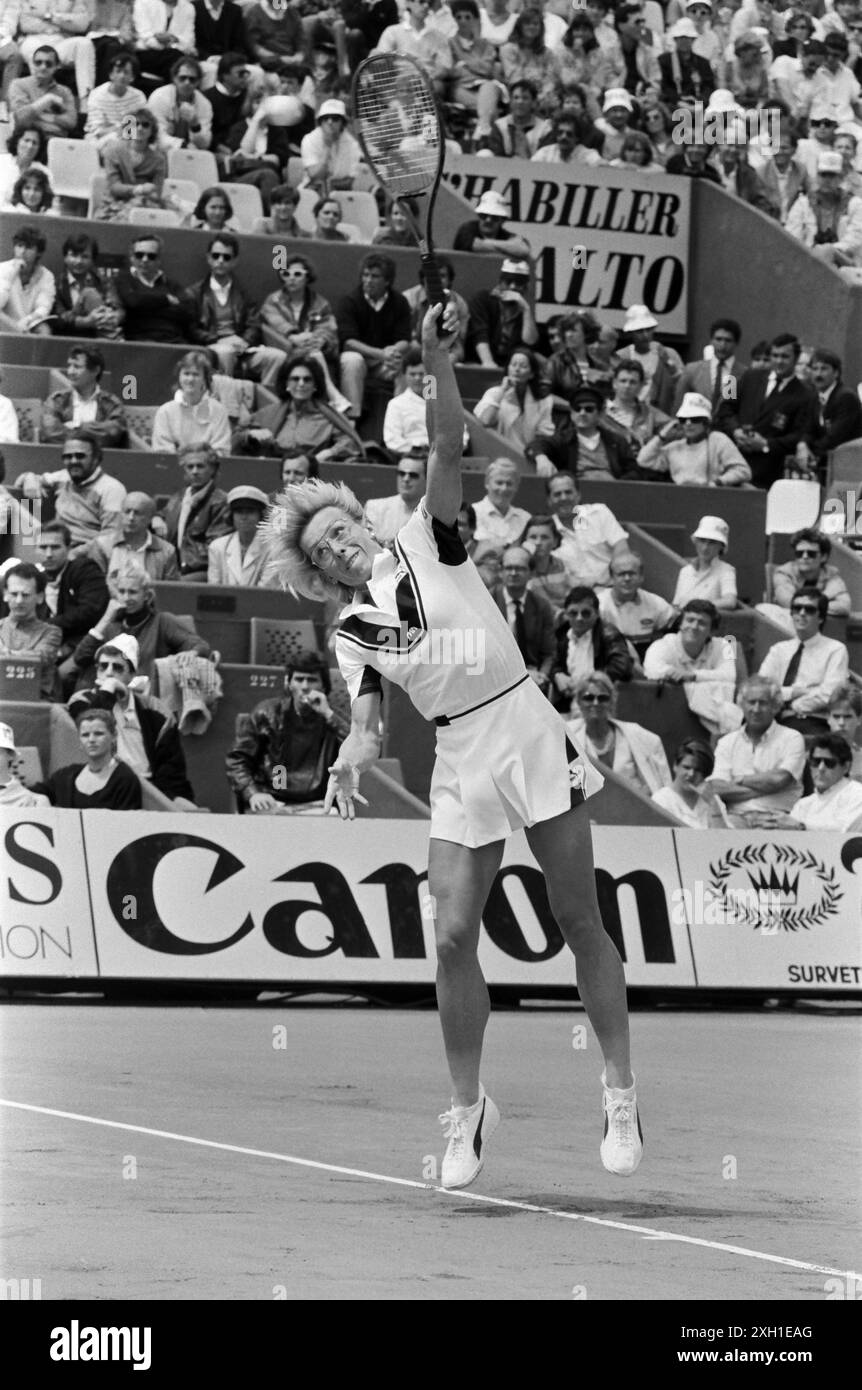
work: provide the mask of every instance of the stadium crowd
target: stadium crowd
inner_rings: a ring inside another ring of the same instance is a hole
[[[31,499],[48,500],[54,517],[38,534],[35,559],[4,566],[0,657],[38,657],[42,698],[66,703],[79,731],[83,761],[28,789],[15,777],[14,730],[0,725],[0,800],[45,795],[56,805],[139,806],[141,777],[176,805],[194,807],[179,728],[190,687],[207,703],[217,680],[218,652],[157,604],[153,583],[166,580],[255,588],[273,584],[260,527],[271,498],[256,485],[218,486],[224,457],[276,458],[284,485],[317,475],[321,465],[391,464],[395,488],[366,508],[375,536],[389,546],[423,495],[428,448],[419,331],[427,298],[422,276],[403,286],[387,247],[415,245],[409,219],[375,187],[348,119],[349,74],[370,51],[416,56],[434,82],[452,151],[707,179],[768,215],[849,281],[862,283],[862,9],[856,0],[808,0],[786,10],[768,0],[716,7],[705,0],[636,3],[388,0],[8,0],[0,17],[1,91],[11,122],[0,164],[0,212],[24,213],[0,273],[0,331],[75,341],[28,429],[11,396],[0,396],[0,446],[24,440],[62,446],[56,471],[17,473],[0,497],[4,517]],[[496,286],[471,292],[443,255],[443,277],[462,324],[453,359],[493,373],[473,413],[508,449],[486,466],[485,496],[458,519],[461,538],[507,619],[533,678],[594,757],[683,824],[851,826],[862,817],[862,697],[845,642],[821,629],[850,615],[851,601],[822,531],[801,526],[763,593],[742,596],[785,634],[750,673],[720,626],[740,605],[732,538],[718,495],[691,535],[692,555],[666,593],[644,588],[644,559],[611,506],[580,501],[584,480],[766,490],[787,476],[824,482],[830,451],[862,436],[862,400],[830,344],[808,344],[803,315],[768,341],[716,308],[709,341],[686,363],[645,304],[629,304],[621,328],[584,309],[536,322],[534,245],[510,228],[510,205],[491,191],[455,235],[453,250],[502,257]],[[328,765],[346,731],[322,651],[290,658],[283,694],[241,714],[225,771],[239,811],[320,810]],[[181,348],[172,393],[145,417],[102,384],[115,344],[164,344]],[[619,686],[636,679],[679,685],[700,732],[667,757],[655,732],[615,716]],[[175,491],[166,499],[127,489],[104,465],[105,449],[176,454]],[[52,137],[76,140],[97,163],[88,198],[53,193]],[[314,253],[317,241],[366,242],[357,286],[335,299]],[[159,227],[195,227],[205,239],[207,274],[191,285]],[[294,241],[253,293],[243,274],[246,233]],[[129,224],[125,265],[101,264],[98,222]],[[521,476],[543,477],[547,504],[537,515],[516,504]],[[49,240],[63,249],[61,274],[44,265]],[[330,637],[335,614],[320,612]]]

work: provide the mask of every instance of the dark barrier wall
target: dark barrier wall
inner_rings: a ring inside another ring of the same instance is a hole
[[[816,259],[772,219],[704,180],[697,180],[695,185],[691,240],[690,356],[697,359],[709,337],[709,324],[716,316],[736,317],[745,330],[740,355],[746,362],[753,342],[793,330],[804,343],[829,347],[843,357],[845,379],[854,383],[862,377],[862,289],[849,286],[839,275]]]

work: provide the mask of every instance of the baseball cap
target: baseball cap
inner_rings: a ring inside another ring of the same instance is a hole
[[[694,392],[689,392],[684,394],[682,402],[676,413],[676,418],[683,420],[703,418],[710,419],[712,414],[712,408],[708,399],[700,393]]]
[[[267,495],[260,489],[252,485],[239,485],[230,490],[226,497],[228,506],[247,501],[253,502],[265,509],[270,505]]]

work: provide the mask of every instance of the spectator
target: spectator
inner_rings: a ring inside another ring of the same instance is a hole
[[[502,550],[496,547],[490,542],[478,542],[472,558],[479,574],[486,588],[492,593],[499,584],[502,574]]]
[[[791,598],[790,611],[795,630],[795,638],[772,644],[761,665],[760,673],[779,684],[783,705],[780,722],[808,736],[826,731],[829,704],[837,689],[847,683],[849,664],[847,648],[842,642],[825,637],[822,633],[828,610],[829,601],[825,594],[814,588],[799,588]]]
[[[592,760],[602,762],[643,796],[648,797],[661,789],[670,787],[671,776],[661,739],[637,723],[619,720],[615,713],[617,689],[609,675],[597,669],[577,682],[573,704],[574,717],[566,723],[567,732],[578,745],[584,747]]]
[[[13,401],[5,395],[0,395],[0,443],[19,443],[19,422]],[[5,489],[1,489],[0,494],[5,493]],[[0,382],[2,382],[2,376],[0,376]]]
[[[696,558],[680,568],[672,602],[678,610],[695,598],[709,601],[720,611],[731,611],[738,605],[736,569],[720,557],[726,553],[729,542],[729,526],[721,517],[703,516],[692,536]]]
[[[40,661],[40,692],[42,699],[49,700],[55,697],[57,680],[56,663],[61,643],[61,631],[56,625],[41,620],[35,615],[46,586],[46,577],[37,566],[21,561],[5,571],[3,578],[3,595],[9,614],[0,621],[0,656],[34,658]]]
[[[618,158],[610,161],[610,167],[621,168],[637,167],[643,171],[651,173],[663,173],[663,165],[654,158],[654,152],[652,144],[649,138],[645,133],[638,131],[631,131],[624,138]]]
[[[410,307],[403,295],[394,288],[396,268],[392,258],[372,252],[362,262],[360,285],[356,291],[342,299],[337,311],[337,317],[341,346],[341,388],[351,404],[351,412],[356,419],[361,415],[366,384],[368,378],[390,395],[394,378],[400,373],[410,338]]]
[[[557,536],[552,516],[533,516],[529,519],[524,535],[523,547],[531,557],[530,577],[527,586],[529,590],[540,594],[551,603],[555,624],[561,615],[564,599],[570,588],[570,581],[562,561],[552,553],[557,543]]]
[[[110,587],[110,601],[103,615],[79,644],[73,655],[75,665],[79,673],[78,689],[91,686],[94,678],[96,653],[103,645],[125,634],[135,638],[139,648],[136,666],[138,675],[154,680],[155,661],[162,657],[187,653],[205,657],[210,655],[209,645],[172,614],[158,611],[151,580],[142,567],[130,562],[126,569],[120,572]]]
[[[240,485],[227,493],[227,505],[233,529],[232,533],[213,540],[209,545],[207,583],[245,587],[265,586],[269,558],[265,541],[259,530],[260,524],[269,505],[269,500],[263,491],[251,485]]]
[[[312,356],[295,358],[291,364],[283,368],[276,392],[282,399],[255,412],[247,425],[235,429],[231,450],[238,454],[279,458],[288,449],[300,449],[314,454],[319,460],[361,458],[364,453],[362,442],[348,421],[327,403],[325,378],[318,362]]]
[[[741,120],[725,134],[725,141],[718,146],[716,167],[721,179],[721,183],[726,192],[763,211],[768,211],[769,203],[761,184],[759,176],[750,162],[745,122]]]
[[[299,191],[286,184],[273,186],[269,200],[270,212],[269,216],[256,220],[252,228],[253,233],[277,236],[283,239],[293,239],[303,235],[294,215],[299,201]]]
[[[631,336],[631,344],[620,351],[620,359],[640,361],[645,373],[645,383],[640,393],[641,397],[667,414],[671,411],[678,381],[683,371],[683,363],[677,352],[660,344],[653,336],[653,330],[659,325],[644,305],[632,305],[627,311],[622,331]]]
[[[611,681],[630,681],[634,671],[634,659],[625,638],[610,625],[604,622],[599,615],[599,601],[595,590],[585,585],[575,585],[564,599],[564,615],[556,629],[557,641],[553,680],[555,693],[552,697],[555,707],[561,710],[574,709],[574,695],[580,681],[596,672],[604,672]]]
[[[652,642],[642,663],[647,680],[682,684],[688,706],[713,737],[739,728],[743,716],[734,701],[737,671],[735,642],[722,639],[717,635],[720,619],[718,611],[713,603],[700,599],[692,599],[683,608],[678,632],[665,635]]]
[[[28,497],[54,497],[55,520],[64,522],[71,532],[73,557],[79,554],[98,538],[112,546],[119,537],[122,526],[122,514],[126,493],[122,482],[102,471],[102,448],[99,438],[85,426],[69,432],[63,442],[61,460],[65,466],[61,469],[40,474],[24,473],[15,481]]]
[[[438,97],[445,96],[445,81],[449,77],[452,66],[452,56],[448,40],[444,34],[429,22],[430,0],[407,0],[401,22],[387,27],[380,36],[376,51],[380,53],[400,53],[418,61],[433,85]]]
[[[862,175],[855,168],[859,142],[859,138],[855,130],[842,126],[837,129],[834,145],[834,150],[842,156],[842,178],[841,185],[843,190],[853,196],[859,196],[862,192]]]
[[[238,231],[234,218],[234,210],[229,196],[217,185],[206,189],[202,192],[193,210],[191,224],[193,228],[207,231],[214,234],[224,231]]]
[[[246,125],[239,142],[239,153],[246,159],[259,159],[271,164],[279,173],[291,157],[298,156],[301,140],[313,120],[313,108],[302,100],[302,94],[310,84],[307,67],[282,68],[277,74],[278,87],[276,93],[263,96]]]
[[[650,142],[653,162],[665,170],[669,158],[679,149],[671,138],[674,127],[670,112],[662,105],[658,104],[647,108],[641,113],[645,133]]]
[[[74,718],[85,762],[72,764],[59,769],[34,790],[46,795],[52,806],[68,809],[140,810],[142,806],[142,793],[139,779],[131,769],[117,757],[117,728],[112,708],[96,706],[95,701],[112,702],[112,697],[106,693],[93,691],[84,705],[76,700]]]
[[[242,148],[242,140],[247,131],[249,69],[247,59],[242,52],[224,48],[218,62],[215,84],[204,88],[202,95],[212,107],[211,148],[216,157],[219,173],[227,181],[256,186],[260,191],[264,209],[272,209],[272,193],[280,185],[280,160],[276,154],[264,152],[261,156],[254,152],[246,153]],[[205,0],[196,0],[203,14],[209,12]],[[228,2],[221,14],[235,7]]]
[[[315,227],[311,235],[312,239],[318,241],[348,243],[350,239],[347,234],[338,229],[343,219],[342,206],[335,196],[325,195],[319,198],[313,207],[313,215],[315,219]]]
[[[193,337],[216,354],[221,372],[233,376],[240,362],[244,373],[270,387],[275,385],[285,364],[285,355],[280,349],[261,345],[260,309],[237,283],[234,274],[241,244],[232,233],[219,233],[208,244],[209,277],[193,285],[189,292],[194,318]]]
[[[601,139],[600,155],[604,161],[609,162],[620,157],[625,140],[634,131],[634,103],[625,88],[609,88],[604,95],[602,115],[596,122],[595,128]]]
[[[348,129],[348,117],[344,102],[340,100],[327,100],[322,103],[317,113],[315,129],[302,138],[300,150],[305,173],[304,183],[324,194],[339,190],[352,189],[362,158],[360,146]]]
[[[424,457],[418,454],[400,459],[397,468],[397,493],[393,496],[371,499],[366,503],[365,517],[374,535],[380,544],[390,548],[396,536],[413,514],[425,492],[426,484],[426,467],[427,453]]]
[[[208,445],[188,444],[179,451],[178,458],[187,486],[169,498],[163,515],[167,531],[167,539],[175,545],[181,577],[189,582],[206,582],[209,544],[218,537],[230,533],[231,527],[226,495],[216,484],[220,461],[218,454]]]
[[[699,36],[695,23],[689,18],[678,19],[667,32],[666,37],[672,41],[673,48],[657,57],[661,77],[660,100],[671,108],[676,108],[681,101],[691,103],[708,101],[716,85],[714,73],[708,61],[694,52],[694,45]]]
[[[801,588],[814,588],[825,594],[828,601],[828,616],[842,618],[850,616],[851,600],[847,587],[838,569],[827,562],[832,549],[829,537],[812,528],[806,528],[799,531],[791,538],[794,560],[775,567],[772,576],[772,598],[774,604],[789,612],[793,596]],[[788,625],[792,633],[793,627]]]
[[[733,46],[734,55],[725,78],[739,105],[745,109],[764,107],[769,95],[769,84],[767,56],[771,57],[771,52],[767,45],[765,53],[760,35],[753,32],[739,34]]]
[[[292,8],[284,8],[274,0],[261,0],[245,9],[245,23],[248,49],[257,64],[270,63],[276,60],[300,61],[305,56],[306,44],[302,23],[297,11]]]
[[[764,202],[763,209],[784,226],[791,208],[801,193],[806,192],[808,187],[808,175],[795,158],[799,142],[796,132],[786,128],[786,124],[781,129],[777,145],[773,146],[773,153],[758,170]]]
[[[45,137],[73,135],[78,125],[78,113],[76,101],[70,89],[56,82],[56,73],[61,61],[55,47],[41,45],[27,59],[33,76],[16,78],[9,85],[9,108],[17,130],[24,126],[36,125]]]
[[[32,215],[43,215],[52,213],[54,196],[47,173],[39,168],[31,168],[19,176],[12,190],[7,210]]]
[[[101,351],[93,346],[81,346],[70,349],[64,374],[71,383],[70,388],[53,392],[42,405],[39,434],[40,442],[61,443],[68,430],[86,426],[90,434],[98,438],[104,448],[125,448],[128,444],[128,428],[123,405],[119,397],[103,389],[100,384],[105,368],[105,360]]]
[[[231,446],[231,427],[227,409],[212,393],[213,372],[208,352],[198,349],[186,353],[180,358],[175,373],[176,391],[173,399],[159,406],[153,423],[152,446],[154,450],[173,454],[188,445],[210,446],[216,453],[228,454]]]
[[[179,580],[180,576],[175,549],[170,543],[152,531],[152,523],[156,513],[156,506],[152,497],[142,492],[129,492],[126,497],[122,521],[122,538],[106,554],[99,545],[91,551],[94,560],[102,567],[107,566],[107,577],[110,583],[131,561],[143,568],[152,581]]]
[[[106,185],[104,196],[94,214],[99,221],[129,222],[134,220],[134,214],[139,207],[164,208],[163,186],[167,173],[167,158],[157,144],[158,131],[155,116],[143,107],[139,112],[127,118],[126,134],[108,143],[102,151],[102,161],[105,169]]]
[[[227,776],[240,810],[258,814],[287,811],[316,814],[321,813],[330,768],[350,727],[329,705],[330,682],[328,669],[317,652],[298,653],[285,669],[285,697],[260,702],[251,712],[237,715],[234,745],[226,757]]]
[[[659,87],[662,75],[656,54],[658,50],[654,35],[647,25],[643,7],[637,0],[632,3],[624,3],[616,7],[615,24],[622,54],[625,72],[623,85],[630,94],[637,94],[642,88],[642,84]]]
[[[56,283],[56,291],[51,322],[53,332],[64,336],[114,338],[119,336],[120,315],[96,267],[98,248],[94,240],[86,234],[77,234],[66,238],[63,244],[64,269]]]
[[[817,103],[825,103],[838,124],[857,122],[862,114],[862,101],[860,97],[860,85],[847,63],[849,48],[847,37],[843,33],[827,32],[823,40],[826,52],[824,62],[818,69],[814,79],[812,99],[812,110]]]
[[[721,185],[721,176],[708,160],[710,149],[706,144],[694,142],[684,144],[681,152],[670,154],[665,163],[666,173],[696,179],[703,179]]]
[[[549,397],[540,397],[540,371],[538,358],[527,348],[517,346],[510,354],[502,382],[488,389],[474,408],[474,414],[480,422],[494,429],[502,438],[522,451],[541,476],[547,476],[555,471],[555,462],[566,463],[566,448],[558,437],[553,415],[553,403]]]
[[[91,20],[88,35],[93,43],[96,57],[96,83],[103,83],[109,76],[111,62],[117,53],[132,51],[135,41],[135,33],[132,7],[124,0],[89,0]]]
[[[476,206],[476,217],[460,226],[454,235],[453,250],[466,252],[499,254],[518,260],[531,255],[529,243],[519,236],[505,229],[504,224],[511,216],[508,202],[498,193],[492,191],[483,194]]]
[[[372,238],[372,245],[417,247],[418,241],[401,200],[392,199],[388,208],[385,221]],[[413,200],[404,200],[414,217],[418,217],[418,204]],[[470,0],[463,0],[465,4]]]
[[[492,591],[498,607],[509,625],[531,677],[543,693],[548,694],[556,655],[556,645],[553,607],[545,597],[528,587],[531,569],[531,557],[529,552],[521,546],[508,546],[502,555],[502,584]]]
[[[739,380],[745,368],[736,356],[742,334],[738,321],[727,318],[718,318],[710,325],[710,341],[702,359],[685,364],[677,383],[675,404],[678,409],[686,394],[697,393],[710,401],[712,422],[720,426],[733,410]]]
[[[585,383],[597,385],[608,379],[608,367],[597,349],[600,331],[600,324],[588,310],[562,315],[558,324],[563,344],[553,351],[546,364],[543,382],[545,389],[552,396],[555,407],[566,409],[571,406],[575,389]]]
[[[68,527],[61,522],[54,521],[43,526],[40,531],[38,545],[40,563],[46,576],[46,586],[42,596],[40,618],[52,623],[61,631],[61,645],[57,654],[58,663],[67,660],[89,629],[101,616],[110,600],[102,570],[89,556],[81,554],[70,559],[71,535]]]
[[[796,161],[804,171],[809,188],[817,183],[819,158],[821,154],[834,151],[834,145],[839,122],[834,117],[831,107],[820,99],[816,99],[812,101],[808,119],[808,137],[799,140],[796,153]]]
[[[570,472],[561,471],[546,481],[548,509],[553,515],[559,544],[554,552],[562,561],[573,584],[606,587],[610,582],[609,566],[615,555],[628,550],[628,535],[604,503],[581,504],[578,482]]]
[[[178,57],[184,53],[191,55],[195,52],[195,13],[191,0],[138,0],[134,0],[134,30],[137,36],[137,55],[143,69],[166,80]]]
[[[475,140],[478,149],[486,148],[495,157],[514,157],[531,159],[551,130],[551,122],[537,115],[538,90],[530,79],[522,79],[512,83],[509,89],[509,114],[494,119],[489,134],[483,134],[477,125]],[[508,206],[500,194],[484,194],[477,208],[477,223],[466,223],[456,234],[454,249],[487,249],[476,245],[476,240],[506,240],[506,251],[510,250],[511,234],[503,231],[503,224],[509,215]],[[471,246],[459,246],[458,239],[467,228],[474,228]],[[481,212],[483,203],[487,208],[497,208],[496,212]],[[529,254],[525,244],[524,254]]]
[[[774,338],[770,346],[770,370],[749,368],[739,382],[735,411],[728,422],[728,427],[737,446],[750,465],[754,485],[766,488],[783,475],[786,458],[810,432],[816,408],[816,398],[812,389],[796,377],[795,368],[801,349],[798,338],[786,332]]]
[[[618,86],[623,76],[623,67],[619,51],[610,52],[602,48],[596,36],[594,23],[588,14],[576,9],[571,17],[565,36],[556,49],[560,64],[563,89],[567,92],[577,87],[589,89],[593,103],[596,95],[606,89]]]
[[[539,111],[548,116],[555,108],[562,76],[561,65],[556,53],[546,44],[544,18],[541,8],[528,4],[517,16],[509,41],[500,45],[499,54],[503,79],[508,87],[517,80],[529,79],[537,87]]]
[[[531,514],[527,510],[511,505],[519,484],[519,467],[513,460],[502,457],[492,461],[486,466],[484,478],[486,491],[484,497],[473,505],[477,520],[476,541],[488,541],[501,548],[519,541]]]
[[[7,332],[45,336],[50,334],[51,312],[56,293],[56,284],[53,274],[40,263],[48,242],[40,229],[30,226],[16,228],[12,236],[13,255],[11,260],[0,262],[0,328]]]
[[[406,352],[403,360],[404,389],[388,402],[383,425],[383,440],[387,448],[396,455],[407,455],[414,446],[428,453],[429,441],[426,417],[426,403],[423,392],[425,379],[421,349],[412,343]]]
[[[438,268],[442,285],[450,303],[454,303],[458,313],[459,327],[458,336],[450,349],[450,356],[453,363],[463,362],[470,314],[466,300],[453,289],[455,274],[452,262],[440,256],[438,260]],[[421,327],[428,304],[425,272],[421,264],[418,271],[418,284],[405,290],[404,295],[410,307],[411,313],[411,340],[418,345],[421,337]]]
[[[115,698],[113,710],[117,731],[117,754],[139,779],[148,781],[181,809],[196,809],[176,720],[140,695],[136,689],[140,653],[137,640],[128,633],[119,633],[95,652],[95,688]],[[69,702],[73,711],[81,696]],[[84,692],[85,699],[91,692]]]
[[[297,450],[288,450],[283,454],[281,473],[281,484],[283,488],[305,481],[310,478],[316,478],[320,475],[317,461],[313,456]]]
[[[667,473],[674,484],[687,486],[736,487],[751,482],[751,471],[747,462],[734,443],[722,431],[712,428],[712,406],[707,397],[694,392],[685,394],[674,419],[667,424],[641,448],[636,459],[640,468],[660,474]]]
[[[7,152],[0,153],[0,204],[5,205],[10,201],[15,187],[22,175],[34,169],[42,169],[46,174],[47,144],[46,137],[37,124],[21,124],[14,129],[7,142]]]
[[[842,157],[837,151],[826,151],[818,156],[816,185],[811,193],[801,193],[788,213],[785,229],[820,259],[838,269],[862,265],[862,199],[852,195],[841,186],[844,173]]]
[[[95,143],[101,152],[110,144],[123,137],[129,118],[146,106],[146,98],[143,92],[133,85],[139,74],[139,67],[134,55],[126,51],[118,51],[111,60],[108,81],[94,88],[89,97],[85,130],[85,139]]]
[[[398,22],[399,12],[395,0],[383,0],[369,8],[362,0],[342,0],[340,10],[347,28],[346,41],[352,71],[362,59],[375,49],[385,28]]]
[[[613,396],[605,405],[605,415],[625,438],[631,453],[636,456],[668,421],[667,415],[639,398],[645,381],[645,374],[641,363],[635,359],[619,362],[614,370],[612,380]]]
[[[746,824],[755,825],[760,812],[788,811],[801,794],[806,757],[804,740],[801,734],[776,722],[775,717],[782,708],[781,692],[776,683],[757,674],[747,678],[740,687],[739,700],[743,716],[742,727],[719,738],[715,750],[715,766],[711,776],[711,788],[722,800],[730,812],[740,816]]]
[[[474,138],[477,142],[488,135],[499,105],[499,87],[495,79],[498,62],[497,50],[489,40],[481,36],[481,16],[477,0],[453,0],[450,9],[457,31],[449,37],[450,56],[449,65],[452,87],[452,100],[477,116]]]
[[[852,759],[852,750],[846,739],[836,733],[819,734],[814,740],[809,759],[814,792],[796,801],[788,814],[774,813],[771,817],[762,819],[759,824],[782,829],[797,829],[831,831],[845,834],[862,829],[862,786],[849,776]]]
[[[565,113],[560,113],[554,118],[552,143],[544,144],[533,154],[532,159],[537,162],[549,162],[592,167],[600,165],[604,162],[599,153],[581,142],[579,124],[575,116]]]
[[[677,748],[674,761],[674,775],[671,785],[652,793],[652,801],[683,824],[693,829],[726,828],[730,825],[723,803],[715,794],[709,781],[714,765],[713,754],[708,744],[696,739],[687,739]]]
[[[22,69],[22,61],[18,47],[14,40],[18,31],[19,11],[18,5],[14,3],[6,6],[0,18],[0,78],[0,99],[8,101],[9,87],[13,79],[19,75]]]
[[[795,51],[776,55],[769,72],[772,94],[785,105],[792,120],[800,122],[807,120],[814,95],[814,78],[825,56],[825,47],[819,40],[812,37],[809,28],[813,22],[807,14],[792,15],[786,29]],[[809,31],[809,37],[804,37],[805,31]]]
[[[857,744],[856,739],[862,724],[862,690],[850,683],[838,688],[831,698],[828,709],[828,720],[830,731],[845,737],[853,752],[853,759],[849,775],[858,782],[862,782],[862,748]]]
[[[170,69],[171,82],[158,88],[149,96],[148,107],[158,122],[160,143],[163,149],[193,148],[209,149],[212,141],[212,107],[200,90],[204,71],[193,56],[184,55],[176,60]]]
[[[522,344],[528,347],[536,346],[539,336],[533,310],[528,296],[531,274],[529,261],[506,257],[501,265],[498,284],[493,290],[480,290],[469,302],[469,321],[466,349],[470,360],[477,360],[484,366],[504,366],[514,348]]]
[[[135,237],[132,243],[130,267],[119,272],[116,283],[117,297],[123,313],[123,330],[125,339],[167,343],[188,343],[192,319],[192,310],[187,294],[179,284],[166,276],[162,266],[163,241],[159,236],[144,233]]]
[[[670,627],[676,616],[676,609],[662,597],[643,588],[644,566],[642,556],[629,550],[615,555],[610,564],[611,587],[602,590],[599,596],[599,610],[601,618],[625,637],[641,660],[651,642]]]
[[[324,375],[328,402],[341,412],[350,409],[350,401],[336,388],[329,371],[338,359],[338,327],[330,302],[314,290],[317,275],[312,262],[302,255],[292,255],[278,272],[282,287],[268,295],[261,308],[261,320],[278,338],[277,346],[282,350],[289,368],[299,359],[314,358]]]
[[[605,395],[599,387],[585,383],[573,391],[571,413],[575,428],[568,443],[568,462],[579,482],[584,479],[607,481],[611,479],[638,477],[633,453],[625,435],[601,416]],[[556,457],[561,458],[559,449]]]
[[[235,53],[246,61],[247,38],[243,7],[232,0],[193,0],[195,17],[195,47],[198,57],[203,61],[228,53]]]
[[[24,786],[16,774],[17,754],[13,728],[8,724],[0,723],[0,807],[33,808],[50,805],[47,796],[37,793]]]

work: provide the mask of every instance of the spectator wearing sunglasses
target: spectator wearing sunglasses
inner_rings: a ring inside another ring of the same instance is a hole
[[[69,553],[72,558],[84,552],[97,539],[109,550],[121,538],[126,489],[119,480],[104,473],[102,467],[102,445],[96,435],[83,427],[68,434],[63,443],[61,457],[63,468],[41,474],[25,473],[19,476],[15,485],[21,488],[25,496],[35,498],[54,497],[55,520],[65,523],[71,534],[72,546]]]
[[[186,148],[210,149],[212,137],[213,110],[209,102],[200,91],[203,73],[201,66],[194,57],[182,57],[175,62],[170,71],[171,82],[156,89],[149,98],[148,107],[159,122],[161,144],[165,149]]]
[[[51,46],[40,46],[29,59],[32,76],[13,79],[9,86],[9,109],[17,129],[25,125],[36,125],[46,137],[74,135],[78,122],[77,103],[71,90],[56,81],[56,73],[60,65],[58,52]]]
[[[862,829],[862,785],[849,777],[853,755],[851,747],[845,738],[838,734],[826,733],[817,736],[814,740],[808,762],[814,789],[813,793],[796,801],[788,815],[776,815],[759,823],[770,828],[818,830],[829,831],[845,834]]]
[[[553,675],[554,693],[551,698],[557,709],[564,710],[575,709],[574,695],[580,681],[598,671],[603,671],[611,681],[627,681],[632,679],[635,662],[627,641],[615,628],[600,617],[599,600],[595,590],[585,585],[576,585],[564,600],[564,615],[556,630],[557,647]]]
[[[271,388],[275,386],[286,361],[286,354],[278,348],[263,346],[259,306],[239,284],[235,274],[241,245],[233,233],[223,232],[211,238],[207,251],[209,275],[191,287],[190,299],[194,312],[194,339],[215,353],[221,373],[234,377],[241,366],[242,374]]]
[[[381,545],[391,548],[397,534],[410,519],[424,494],[426,485],[427,450],[418,449],[400,459],[397,468],[397,493],[393,496],[370,499],[365,506],[365,515],[374,535]]]
[[[165,343],[185,344],[189,342],[192,322],[192,310],[187,293],[179,284],[166,276],[162,267],[163,241],[158,235],[143,234],[136,237],[132,244],[129,269],[120,271],[116,281],[116,295],[124,315],[123,328],[125,339]]]
[[[167,157],[157,145],[158,130],[155,116],[145,109],[127,118],[128,125],[123,135],[106,144],[102,156],[106,178],[106,192],[95,214],[96,220],[112,222],[131,222],[138,207],[166,207],[162,192],[167,172]]]
[[[790,612],[795,632],[794,639],[775,643],[769,650],[760,667],[760,674],[778,683],[782,697],[781,722],[807,736],[826,731],[829,704],[836,690],[848,681],[849,657],[845,643],[824,636],[822,630],[828,611],[829,601],[824,593],[812,586],[795,590],[790,603]]]
[[[815,588],[824,594],[828,601],[828,617],[847,617],[851,610],[851,599],[844,580],[836,567],[827,562],[832,549],[829,537],[813,529],[806,528],[796,533],[791,540],[794,559],[776,568],[772,576],[773,602],[789,613],[794,595],[799,588]]]

